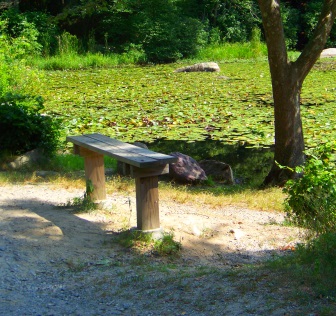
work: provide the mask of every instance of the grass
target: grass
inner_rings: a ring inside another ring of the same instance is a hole
[[[196,59],[200,60],[223,61],[241,59],[246,59],[267,58],[267,48],[265,44],[258,42],[255,43],[251,42],[249,43],[228,43],[208,46],[200,50],[196,55]]]
[[[126,248],[130,248],[141,254],[148,253],[152,253],[159,256],[177,256],[182,247],[181,243],[174,240],[174,236],[173,232],[163,233],[161,238],[153,238],[153,235],[150,233],[145,233],[140,231],[134,230],[126,230],[119,233],[116,239],[116,242]]]
[[[53,56],[45,57],[34,56],[28,61],[29,65],[38,69],[51,70],[63,70],[70,69],[75,70],[91,68],[108,68],[117,67],[123,65],[127,65],[142,64],[146,63],[146,57],[143,51],[135,47],[128,49],[127,52],[120,54],[108,53],[110,54],[94,53],[78,54],[73,51],[67,52]],[[226,43],[207,46],[203,48],[194,56],[189,60],[198,61],[210,60],[213,61],[224,61],[242,59],[250,59],[263,58],[267,57],[267,49],[266,44],[262,43],[259,40],[246,43]]]
[[[289,256],[281,257],[272,262],[268,263],[268,267],[277,270],[282,270],[285,274],[287,279],[292,279],[311,289],[311,291],[316,297],[325,298],[333,302],[336,302],[336,233],[329,233],[320,236],[305,243],[298,245],[295,251]]]
[[[210,208],[218,208],[231,205],[266,211],[283,211],[283,201],[285,196],[280,188],[272,188],[259,190],[256,183],[241,185],[236,185],[228,186],[213,182],[191,186],[178,184],[166,181],[160,181],[160,200],[167,203],[174,201],[183,204],[190,204],[207,206]],[[0,183],[4,184],[19,183],[41,183],[46,182],[67,188],[81,188],[85,189],[84,170],[84,164],[83,159],[79,156],[67,153],[63,154],[59,153],[47,162],[40,165],[35,165],[14,171],[0,172]],[[114,192],[128,192],[128,194],[134,194],[134,180],[127,177],[121,177],[114,172],[112,175],[107,177],[106,189],[108,194]],[[116,170],[117,163],[113,158],[105,157],[105,168]],[[44,177],[38,176],[36,170],[42,170],[53,171],[52,176]],[[79,206],[84,201],[72,201],[75,205]]]
[[[82,54],[84,55],[76,54],[64,54],[47,57],[34,57],[28,61],[29,65],[38,69],[51,70],[64,70],[69,69],[76,70],[92,68],[110,68],[119,66],[124,65],[132,65],[140,63],[143,63],[145,57],[141,52],[133,50],[127,53],[119,54],[111,54],[105,55],[98,53],[94,54],[92,53]]]

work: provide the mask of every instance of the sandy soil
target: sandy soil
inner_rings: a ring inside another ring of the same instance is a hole
[[[119,194],[109,195],[105,209],[88,213],[74,214],[70,208],[62,207],[74,198],[82,196],[84,190],[74,190],[57,188],[52,185],[44,184],[36,185],[13,185],[1,187],[0,206],[0,215],[1,235],[19,240],[22,247],[34,249],[39,248],[37,257],[34,250],[27,254],[32,257],[28,262],[59,257],[76,258],[94,256],[105,251],[104,242],[109,240],[111,235],[123,228],[136,226],[136,214],[135,197]],[[203,207],[164,201],[160,201],[160,219],[162,227],[165,231],[173,231],[176,240],[181,241],[183,247],[182,259],[199,264],[222,266],[257,262],[268,258],[273,255],[289,249],[300,239],[299,229],[283,226],[283,214],[258,211],[234,207],[235,206],[216,209],[210,209]]]

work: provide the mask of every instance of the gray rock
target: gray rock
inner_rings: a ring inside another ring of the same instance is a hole
[[[204,171],[201,167],[196,160],[191,157],[178,152],[175,152],[168,154],[175,157],[179,160],[175,163],[170,164],[169,169],[169,175],[174,179],[179,182],[184,183],[193,183],[201,181],[207,180],[207,177]]]
[[[336,48],[327,48],[329,49],[324,49],[321,54],[320,57],[321,58],[325,58],[336,57]]]
[[[224,182],[226,184],[234,184],[234,181],[233,174],[231,166],[225,163],[219,161],[213,160],[204,160],[199,163],[201,167],[205,172],[208,177],[211,176],[212,179]]]
[[[188,66],[181,68],[175,70],[175,72],[219,72],[220,70],[220,68],[218,64],[214,62],[208,62],[204,63],[200,63],[189,66]]]
[[[32,164],[41,162],[47,159],[43,153],[38,149],[34,149],[20,156],[19,156],[14,160],[12,162],[8,163],[8,167],[11,169],[18,169],[24,166],[26,166]]]

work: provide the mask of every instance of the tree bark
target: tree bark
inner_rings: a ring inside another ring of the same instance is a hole
[[[274,161],[271,170],[264,181],[264,185],[281,185],[290,178],[295,177],[295,172],[290,171],[296,167],[303,164],[305,160],[304,149],[305,149],[300,109],[300,97],[302,85],[304,80],[315,63],[324,47],[335,19],[336,11],[336,0],[325,0],[318,23],[315,30],[314,34],[302,52],[298,59],[294,62],[289,61],[288,58],[281,15],[280,4],[280,0],[258,0],[259,6],[262,14],[262,18],[268,50],[268,56],[271,75],[274,104],[275,146]],[[280,168],[282,166],[289,168]]]

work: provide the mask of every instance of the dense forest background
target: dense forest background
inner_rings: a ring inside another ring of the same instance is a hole
[[[27,23],[36,30],[37,41],[44,56],[51,56],[58,53],[60,48],[65,49],[64,41],[77,49],[79,53],[91,52],[104,54],[129,52],[133,50],[143,52],[147,62],[172,62],[182,58],[187,58],[192,56],[201,48],[207,45],[218,45],[225,43],[250,41],[256,29],[262,30],[260,13],[256,1],[250,0],[96,0],[22,0],[20,1],[4,1],[0,2],[1,21],[6,21],[1,30],[11,37],[22,36],[22,32],[27,30]],[[301,0],[282,1],[283,16],[288,48],[292,50],[300,50],[304,46],[316,25],[322,2],[318,0],[305,1]],[[336,45],[336,28],[334,27],[327,45],[329,47]],[[64,45],[59,45],[62,40]]]

